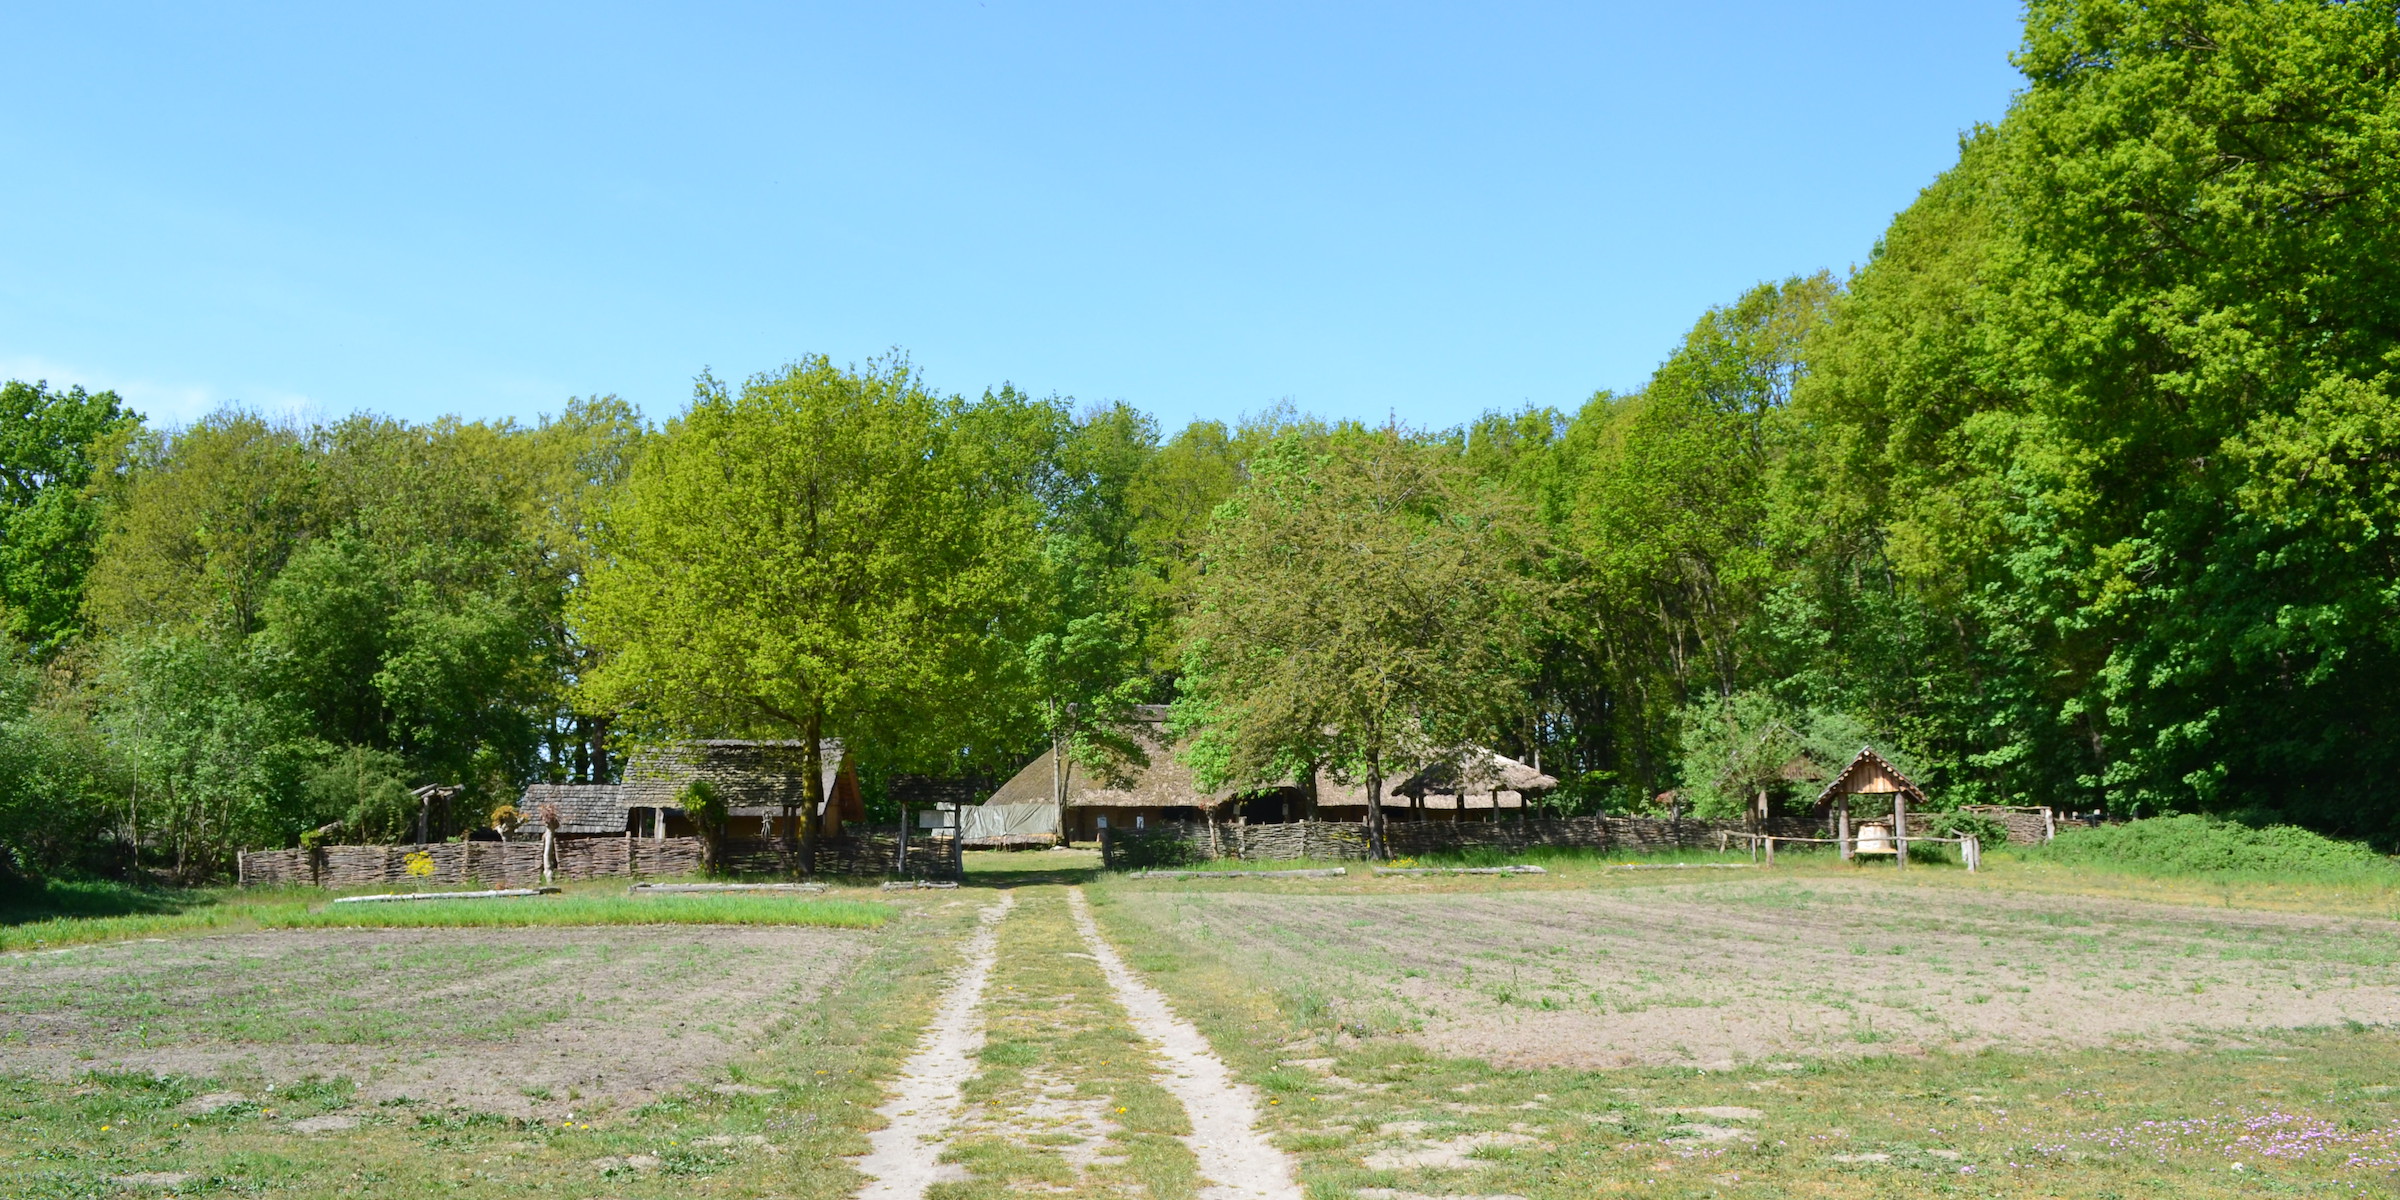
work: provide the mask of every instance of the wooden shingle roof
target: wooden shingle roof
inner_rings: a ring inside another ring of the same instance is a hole
[[[1881,794],[1904,793],[1920,803],[1926,799],[1924,791],[1870,746],[1864,746],[1844,769],[1831,780],[1816,799],[1819,804],[1830,803],[1837,794]]]

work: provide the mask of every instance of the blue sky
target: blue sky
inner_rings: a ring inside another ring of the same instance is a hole
[[[1141,405],[1169,427],[1291,401],[1307,411],[1441,426],[1528,402],[1573,407],[1596,388],[1637,386],[1700,312],[1760,280],[1860,262],[1889,218],[1955,157],[1959,131],[2005,112],[2020,18],[2014,2],[1617,5],[1036,4],[967,1],[878,5],[274,6],[14,5],[0,15],[10,79],[0,110],[0,375],[114,387],[165,424],[235,401],[272,412],[531,418],[571,395],[615,392],[660,418],[680,408],[703,367],[734,379],[814,351],[852,362],[900,346],[945,391],[998,385]]]

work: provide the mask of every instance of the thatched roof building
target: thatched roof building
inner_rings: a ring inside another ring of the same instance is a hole
[[[1342,782],[1323,770],[1317,772],[1313,794],[1297,780],[1270,786],[1202,790],[1190,768],[1180,761],[1166,729],[1166,706],[1143,706],[1127,731],[1141,757],[1115,763],[1083,763],[1070,758],[1065,765],[1065,831],[1072,840],[1093,840],[1102,827],[1141,828],[1152,822],[1194,820],[1210,814],[1258,823],[1279,823],[1305,819],[1364,820],[1367,801],[1363,782]],[[1432,768],[1387,784],[1385,806],[1402,820],[1416,815],[1478,813],[1490,816],[1504,809],[1523,810],[1527,796],[1556,787],[1558,781],[1518,761],[1489,751],[1477,751],[1462,765]],[[990,795],[985,806],[1052,804],[1057,777],[1056,755],[1045,751]]]
[[[709,779],[726,803],[734,833],[763,836],[778,836],[787,802],[796,812],[804,804],[805,778],[801,763],[805,743],[797,740],[709,739],[650,748],[638,752],[627,764],[623,782],[616,784],[537,784],[529,786],[518,806],[528,823],[538,822],[541,805],[556,806],[561,836],[615,836],[638,833],[654,836],[682,836],[694,830],[680,807],[683,788],[696,779]],[[863,819],[863,805],[854,768],[839,740],[823,742],[823,811],[829,833],[843,821]]]

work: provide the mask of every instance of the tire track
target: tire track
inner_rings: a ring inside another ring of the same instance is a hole
[[[998,926],[1016,904],[1013,894],[1006,892],[979,914],[980,927],[966,946],[966,966],[942,998],[935,1016],[899,1074],[894,1097],[877,1110],[887,1125],[869,1135],[870,1151],[855,1165],[870,1178],[857,1200],[920,1200],[938,1175],[940,1154],[960,1114],[962,1087],[974,1073],[985,1038],[980,1006],[996,957]]]
[[[1237,1082],[1194,1025],[1175,1014],[1163,995],[1133,974],[1097,929],[1081,887],[1071,887],[1067,894],[1079,933],[1138,1034],[1154,1045],[1169,1067],[1161,1085],[1184,1106],[1194,1132],[1184,1139],[1198,1159],[1202,1200],[1302,1200],[1290,1157],[1271,1145],[1256,1127],[1259,1110],[1254,1090]]]

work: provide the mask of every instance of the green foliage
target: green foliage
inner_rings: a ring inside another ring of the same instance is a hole
[[[1929,829],[1935,836],[1954,837],[1972,836],[1978,839],[1984,849],[1995,849],[2009,844],[2007,829],[2002,821],[1986,814],[1954,811],[1936,813],[1929,822]]]
[[[320,816],[340,822],[344,839],[366,843],[395,843],[414,839],[421,805],[406,783],[406,765],[397,754],[355,746],[329,754],[306,778],[302,788],[306,803],[299,820],[306,822]]]
[[[1874,738],[1864,724],[1846,713],[1794,708],[1763,692],[1744,690],[1722,700],[1696,702],[1681,710],[1680,767],[1684,795],[1693,816],[1721,820],[1745,812],[1758,790],[1785,791],[1811,777],[1827,781],[1870,744],[1905,773],[1912,771],[1906,756],[1889,750],[1889,740]],[[1805,798],[1812,801],[1822,782],[1805,786]]]
[[[1007,391],[970,402],[931,394],[903,361],[844,371],[820,356],[748,381],[738,394],[704,378],[692,406],[647,447],[599,535],[604,555],[575,601],[576,627],[605,656],[579,683],[583,704],[659,734],[720,736],[774,728],[803,742],[806,811],[815,811],[821,740],[831,736],[892,762],[941,761],[944,751],[991,740],[1009,707],[990,703],[986,688],[1009,685],[1024,656],[997,619],[1023,611],[1040,575],[1032,551],[1039,512],[1030,487],[1051,410]]]
[[[2393,386],[2400,348],[2392,265],[2400,255],[2400,28],[2392,4],[2082,3],[2034,4],[2020,61],[2030,84],[2005,121],[1968,139],[1959,165],[1902,215],[1840,305],[1797,404],[1819,449],[1792,482],[1810,515],[1816,631],[1832,637],[1844,612],[1869,612],[1908,653],[1885,670],[1852,672],[1882,691],[1875,703],[1937,744],[1955,776],[1984,793],[2143,811],[2264,807],[2340,830],[2389,832],[2388,808],[2374,799],[2394,764],[2396,503]]]
[[[0,386],[0,632],[47,656],[83,632],[82,603],[84,583],[92,562],[101,511],[90,486],[95,469],[140,422],[112,392],[88,393],[79,386],[60,391],[12,380]]]
[[[1449,448],[1401,433],[1352,429],[1318,442],[1286,435],[1252,464],[1252,479],[1212,518],[1188,638],[1186,724],[1195,713],[1205,731],[1192,762],[1209,770],[1220,754],[1227,782],[1270,785],[1325,762],[1368,782],[1370,813],[1378,815],[1386,773],[1441,760],[1501,725],[1508,713],[1500,698],[1522,691],[1527,643],[1545,593],[1530,569],[1538,552],[1537,530],[1513,496],[1475,481]]]
[[[697,829],[705,847],[708,868],[715,869],[720,861],[726,834],[728,807],[714,783],[704,778],[697,778],[686,784],[678,794],[678,804]]]
[[[121,649],[104,682],[111,739],[131,759],[137,792],[127,794],[128,822],[178,879],[199,880],[228,869],[237,849],[288,844],[332,815],[312,807],[304,784],[323,749],[309,734],[306,714],[268,682],[274,666],[253,646],[191,632],[166,635]]]
[[[33,663],[15,655],[0,656],[0,876],[71,869],[104,870],[121,864],[119,820],[125,815],[119,798],[125,794],[130,773],[124,757],[111,745],[72,696],[60,695],[55,682],[47,683]]]
[[[2292,825],[2252,825],[2210,816],[2188,814],[2089,828],[2064,827],[2050,844],[2025,851],[2030,856],[2071,863],[2092,864],[2168,873],[2250,873],[2280,875],[2340,874],[2390,866],[2390,861],[2360,843],[2338,840]]]

